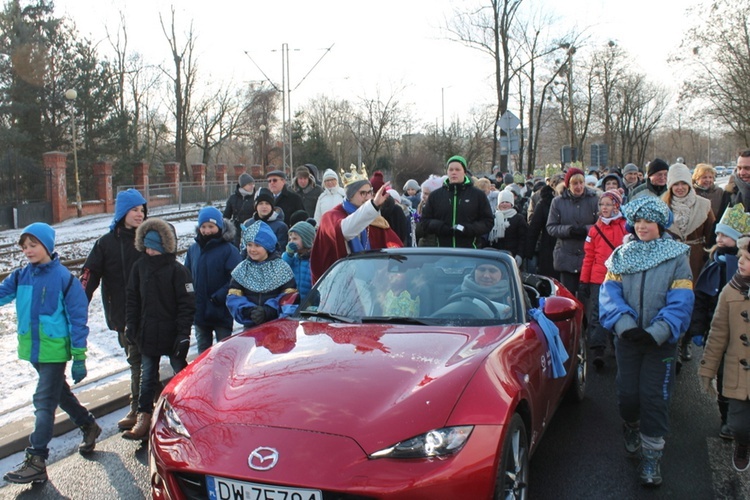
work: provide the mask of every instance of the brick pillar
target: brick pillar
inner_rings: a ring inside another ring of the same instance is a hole
[[[104,212],[109,213],[114,211],[114,202],[112,182],[112,162],[108,161],[101,161],[93,164],[93,170],[96,181],[96,189],[97,197],[104,201]]]
[[[171,187],[172,196],[177,200],[179,193],[179,174],[180,164],[176,162],[166,162],[164,166],[166,181]]]
[[[191,165],[193,181],[199,185],[203,188],[205,188],[206,180],[206,164],[202,163],[198,163],[200,164],[195,164]]]
[[[234,172],[234,177],[232,180],[235,184],[238,182],[239,178],[240,175],[246,172],[246,168],[244,164],[238,164],[233,166]]]
[[[226,185],[228,180],[227,175],[227,164],[215,164],[215,180],[219,183]]]
[[[43,164],[48,176],[46,195],[52,206],[53,223],[61,222],[67,218],[67,210],[66,163],[67,153],[54,151],[43,154]]]
[[[149,164],[145,161],[141,161],[136,163],[133,170],[135,188],[140,191],[143,197],[148,201],[149,197]]]

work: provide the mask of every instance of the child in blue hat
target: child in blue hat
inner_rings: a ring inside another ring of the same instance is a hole
[[[660,463],[669,427],[669,404],[676,372],[675,366],[678,340],[688,328],[694,301],[691,272],[688,258],[689,246],[671,239],[665,232],[674,220],[669,207],[657,197],[648,196],[638,198],[623,206],[622,210],[631,238],[615,249],[606,263],[607,273],[600,289],[599,308],[601,325],[615,334],[614,342],[618,369],[616,380],[619,411],[622,418],[626,452],[634,456],[641,450],[639,481],[645,486],[659,486],[662,482]]]
[[[249,327],[292,314],[296,311],[299,298],[296,282],[291,268],[280,256],[276,250],[277,240],[273,231],[264,221],[258,221],[243,230],[242,240],[247,250],[247,259],[243,260],[231,273],[232,277],[227,298],[227,305],[235,321]]]
[[[83,287],[60,262],[54,250],[55,230],[45,223],[33,223],[23,230],[19,243],[29,264],[12,272],[0,285],[0,306],[15,300],[18,322],[18,358],[31,362],[39,377],[33,400],[35,411],[35,423],[24,461],[19,468],[6,474],[4,481],[22,484],[47,481],[46,464],[49,454],[48,445],[52,437],[56,410],[58,405],[83,432],[83,440],[79,445],[79,453],[86,454],[92,452],[101,430],[91,413],[82,405],[71,391],[65,377],[66,363],[73,358],[71,373],[74,383],[78,383],[87,376],[85,364],[88,332],[88,303]]]
[[[191,271],[195,290],[196,309],[194,323],[198,350],[200,354],[212,345],[214,334],[217,342],[232,335],[233,319],[225,304],[232,271],[242,260],[239,250],[234,244],[236,227],[228,220],[223,218],[221,212],[213,206],[201,208],[198,214],[198,224],[194,243],[188,249],[185,260],[185,266]]]

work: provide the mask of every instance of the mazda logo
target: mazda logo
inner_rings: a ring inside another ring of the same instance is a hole
[[[278,451],[272,448],[266,447],[258,447],[249,454],[248,461],[249,467],[255,470],[262,471],[268,470],[272,468],[277,464],[279,456]]]

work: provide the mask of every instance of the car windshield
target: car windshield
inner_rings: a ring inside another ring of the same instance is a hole
[[[303,318],[350,322],[383,322],[401,324],[458,325],[484,325],[516,323],[523,313],[518,301],[517,274],[507,260],[498,258],[498,254],[487,252],[491,257],[447,256],[438,254],[405,252],[401,253],[375,253],[340,261],[317,283],[297,312]]]

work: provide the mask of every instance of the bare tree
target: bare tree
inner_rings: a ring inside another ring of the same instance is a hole
[[[209,90],[207,94],[195,106],[194,118],[189,133],[190,144],[198,148],[201,153],[201,163],[208,164],[212,155],[217,153],[228,139],[234,136],[242,124],[244,119],[240,103],[240,95],[229,89],[230,85],[215,92]]]
[[[455,18],[446,27],[447,31],[453,35],[457,41],[484,52],[492,57],[494,64],[494,76],[497,101],[495,125],[493,129],[493,143],[498,144],[498,129],[497,122],[501,115],[507,111],[511,82],[518,70],[510,65],[518,48],[512,44],[511,33],[511,28],[516,19],[517,11],[524,0],[489,0],[489,5],[480,6],[477,10],[456,12]],[[492,159],[492,165],[497,164],[497,148],[493,146]],[[501,164],[501,169],[507,171],[507,164]]]
[[[196,39],[191,21],[184,43],[179,42],[176,32],[175,9],[172,5],[169,29],[168,30],[160,13],[159,18],[163,33],[169,44],[174,65],[174,74],[169,73],[165,68],[164,72],[172,80],[174,101],[172,110],[175,121],[175,159],[182,167],[183,177],[187,176],[186,164],[187,162],[188,134],[191,118],[191,102],[197,75],[196,61],[193,59]]]
[[[689,66],[692,70],[687,76],[683,89],[683,98],[705,102],[705,112],[710,116],[722,122],[732,129],[745,145],[750,144],[750,54],[750,0],[707,0],[691,9],[699,23],[688,30],[681,44],[681,53],[672,60],[676,63]]]

